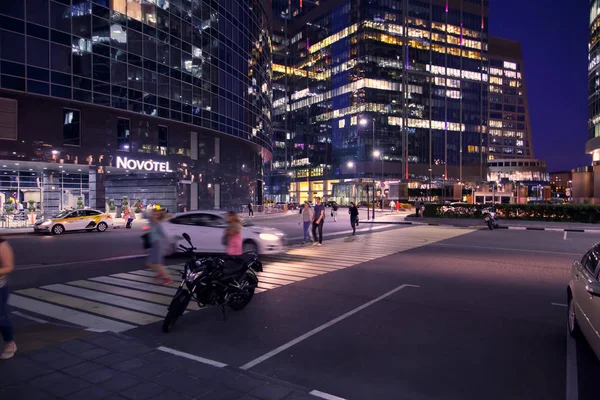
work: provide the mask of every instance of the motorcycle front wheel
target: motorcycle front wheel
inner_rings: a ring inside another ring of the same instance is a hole
[[[228,303],[228,305],[231,309],[235,311],[239,311],[245,308],[251,301],[255,291],[255,287],[247,276],[242,280],[241,284],[244,288],[246,294],[233,295],[231,299]]]
[[[170,332],[173,328],[177,320],[183,313],[186,309],[191,297],[190,293],[186,290],[180,288],[175,295],[168,309],[168,312],[163,322],[162,329],[163,332],[166,333]]]
[[[488,220],[487,222],[489,229],[489,230],[493,230],[494,229],[493,224],[491,220]]]

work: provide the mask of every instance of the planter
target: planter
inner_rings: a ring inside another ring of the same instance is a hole
[[[36,216],[35,212],[29,212],[29,223],[32,225],[34,225],[36,220]]]
[[[117,213],[115,212],[110,212],[108,213],[114,221],[115,217],[116,218]]]
[[[143,219],[143,214],[141,213],[134,213],[134,216],[135,220],[139,220]]]

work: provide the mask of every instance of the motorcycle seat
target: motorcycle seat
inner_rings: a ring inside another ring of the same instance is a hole
[[[245,268],[248,263],[253,260],[254,256],[253,254],[244,254],[234,257],[228,257],[223,259],[224,263],[223,272],[225,275],[229,275],[234,274]]]

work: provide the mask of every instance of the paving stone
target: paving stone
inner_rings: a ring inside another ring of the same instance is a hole
[[[73,340],[58,344],[55,347],[61,350],[69,353],[73,355],[80,356],[81,353],[83,353],[99,348],[95,345],[78,339],[77,340]]]
[[[287,397],[286,396],[285,400],[317,400],[320,399],[316,397],[304,392],[299,391],[295,391]]]
[[[150,352],[154,351],[156,350],[152,348],[144,345],[138,345],[134,344],[125,348],[120,351],[123,355],[124,354],[134,357],[137,357]]]
[[[25,384],[19,385],[11,385],[0,388],[0,399],[15,400],[19,399],[44,400],[54,400],[55,396],[50,395],[42,390]]]
[[[81,363],[83,360],[80,358],[55,348],[47,348],[27,354],[26,357],[34,361],[42,363],[52,368],[57,369],[61,369],[65,368]]]
[[[114,394],[107,390],[94,386],[92,386],[72,394],[65,398],[68,400],[92,400],[113,398]]]
[[[85,361],[85,362],[63,369],[62,372],[75,377],[81,377],[95,371],[105,368],[104,366],[89,361]]]
[[[102,348],[99,347],[92,350],[87,351],[80,354],[79,355],[82,359],[93,360],[112,353],[109,350]]]
[[[104,388],[113,392],[120,393],[124,390],[139,384],[143,382],[143,381],[131,375],[114,371],[118,373],[109,379],[102,382],[99,385]]]
[[[196,400],[237,400],[244,394],[239,392],[221,385],[220,385],[201,396],[197,397],[196,396]]]
[[[281,400],[285,398],[293,392],[293,389],[275,383],[267,382],[263,382],[265,383],[250,393],[253,396],[258,398],[262,400]]]
[[[166,389],[157,385],[153,383],[148,382],[144,382],[119,393],[123,396],[131,400],[144,400],[156,395],[164,392]]]
[[[138,358],[130,358],[130,359],[111,365],[112,368],[120,371],[127,372],[140,368],[148,364],[148,361],[143,360]]]
[[[57,371],[47,375],[36,378],[29,382],[32,386],[36,387],[58,397],[64,397],[76,392],[89,386],[89,383],[81,379],[75,378]]]
[[[121,343],[124,341],[120,338],[112,335],[108,333],[104,333],[99,335],[91,337],[83,338],[82,340],[100,347],[109,348],[106,346],[116,345]]]
[[[239,400],[259,400],[258,398],[251,396],[247,394],[246,394],[242,395],[242,396],[237,399]]]
[[[94,362],[109,366],[111,366],[120,363],[129,359],[130,359],[130,357],[126,355],[117,353],[110,353],[106,355],[95,359],[94,358]]]
[[[12,360],[0,363],[0,387],[25,381],[44,375],[50,374],[53,370],[43,364],[35,362],[25,357],[21,357],[17,354]]]
[[[120,374],[120,372],[115,370],[110,369],[105,367],[101,367],[101,368],[95,371],[89,373],[85,375],[81,376],[81,378],[91,383],[96,384],[103,382]]]
[[[253,378],[251,378],[245,375],[239,375],[233,379],[228,380],[223,382],[226,386],[232,389],[242,393],[249,393],[259,388],[263,383],[263,382]]]
[[[222,374],[223,371],[230,371],[219,368],[218,368],[197,362],[189,360],[183,360],[190,362],[183,363],[176,368],[176,370],[182,373],[196,377],[206,379],[210,379],[218,375]],[[237,376],[237,374],[234,375]]]
[[[149,363],[141,367],[128,372],[135,376],[149,380],[153,380],[157,377],[166,373],[171,372],[171,370],[167,369],[162,365],[158,363]]]
[[[152,397],[148,398],[148,400],[189,400],[190,398],[186,396],[180,394],[170,390],[165,392],[164,392]]]
[[[157,380],[161,385],[174,391],[193,398],[201,395],[212,390],[214,386],[208,381],[202,380],[186,375],[184,375],[178,372],[169,372],[158,377]]]

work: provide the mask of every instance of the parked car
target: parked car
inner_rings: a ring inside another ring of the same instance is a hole
[[[585,254],[581,260],[573,263],[571,274],[571,278],[567,290],[568,312],[568,329],[571,335],[576,338],[585,338],[599,359],[600,359],[600,280],[599,282],[600,268],[599,262],[600,254],[600,241]]]
[[[163,226],[169,239],[169,249],[171,254],[177,253],[180,244],[186,245],[187,241],[183,237],[183,233],[187,233],[199,253],[209,253],[218,254],[225,253],[225,247],[222,243],[222,237],[227,226],[226,213],[217,211],[192,211],[178,214],[166,220]],[[243,221],[242,235],[244,252],[255,252],[262,255],[269,254],[277,254],[285,251],[285,232],[272,228],[254,226],[250,221]]]
[[[37,221],[34,225],[34,232],[50,233],[59,235],[67,231],[89,231],[96,230],[100,232],[105,232],[108,228],[112,228],[114,225],[113,219],[110,215],[97,210],[86,209],[80,210],[68,210],[60,212],[49,218]]]

